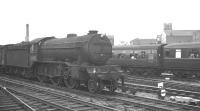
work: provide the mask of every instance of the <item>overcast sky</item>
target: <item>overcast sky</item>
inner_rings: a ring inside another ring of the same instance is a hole
[[[91,29],[99,30],[99,32],[105,34],[114,35],[115,39],[115,43],[119,43],[119,41],[127,41],[131,40],[135,38],[156,38],[156,35],[163,33],[163,23],[169,23],[169,22],[173,24],[173,29],[191,29],[200,30],[200,0],[0,0],[0,44],[4,44],[15,43],[19,42],[24,41],[25,35],[25,24],[30,24],[30,40],[34,40],[32,39],[45,36],[55,36],[59,38],[64,37],[69,33],[76,33],[80,35],[86,34]]]

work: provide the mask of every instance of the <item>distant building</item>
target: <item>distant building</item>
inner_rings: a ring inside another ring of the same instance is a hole
[[[156,43],[159,44],[163,43],[164,42],[163,39],[163,35],[161,34],[159,35],[157,35],[156,39]]]
[[[166,35],[166,42],[167,44],[174,43],[190,42],[200,42],[200,30],[173,30],[172,28],[172,24],[170,23],[166,24],[164,24],[164,31]]]
[[[150,44],[156,44],[157,42],[157,40],[155,39],[141,39],[137,38],[135,39],[130,41],[130,45],[137,45]]]
[[[107,35],[108,39],[109,38],[112,45],[113,47],[114,43],[114,36],[112,35]]]

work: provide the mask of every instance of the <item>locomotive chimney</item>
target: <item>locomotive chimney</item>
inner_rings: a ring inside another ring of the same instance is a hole
[[[88,35],[91,34],[97,34],[99,32],[96,30],[89,30]]]
[[[26,24],[26,33],[25,42],[29,42],[29,24]]]

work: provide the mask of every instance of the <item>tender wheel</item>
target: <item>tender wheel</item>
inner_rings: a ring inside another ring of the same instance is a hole
[[[98,87],[98,82],[95,80],[91,80],[91,78],[88,82],[88,88],[89,92],[93,93],[97,92],[99,88]]]
[[[67,87],[73,89],[78,87],[79,85],[78,81],[70,77],[69,77],[65,79],[64,78],[64,82]]]

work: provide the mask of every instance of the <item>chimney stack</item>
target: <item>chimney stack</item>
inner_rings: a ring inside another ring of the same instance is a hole
[[[26,24],[26,33],[25,42],[29,42],[29,24]]]

